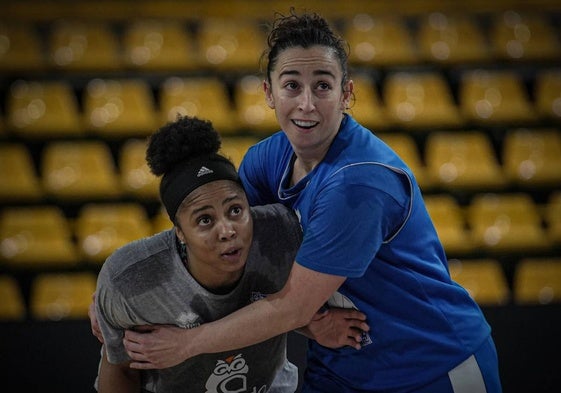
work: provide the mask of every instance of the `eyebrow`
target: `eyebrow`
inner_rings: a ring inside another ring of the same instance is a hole
[[[212,206],[210,205],[205,205],[193,210],[191,214],[191,215],[195,215],[207,209],[212,208]],[[223,206],[237,199],[240,199],[240,196],[236,194],[223,200],[222,204]]]
[[[336,78],[334,74],[331,72],[327,70],[320,70],[322,69],[313,71],[313,75],[318,76],[324,75],[328,75],[332,77],[332,78]],[[286,70],[288,71],[284,71],[279,74],[280,77],[287,75],[298,75],[302,74],[299,71],[295,70]]]

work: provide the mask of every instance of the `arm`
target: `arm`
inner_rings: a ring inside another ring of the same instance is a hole
[[[317,272],[295,263],[286,284],[281,291],[251,304],[220,320],[205,324],[195,329],[185,330],[177,328],[162,330],[162,327],[151,327],[153,334],[140,333],[127,330],[123,341],[129,355],[133,360],[130,367],[146,369],[170,367],[199,354],[227,351],[259,343],[277,335],[299,328],[308,324],[320,308],[344,281],[345,277]],[[354,347],[359,348],[359,344],[355,342]]]
[[[98,393],[136,393],[140,392],[140,371],[132,369],[129,367],[128,363],[116,364],[111,364],[108,360],[104,349],[99,370],[98,387]]]

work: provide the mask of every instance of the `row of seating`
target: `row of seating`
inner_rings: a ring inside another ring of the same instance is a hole
[[[499,262],[494,259],[478,259],[450,260],[449,265],[452,279],[462,285],[480,306],[500,306],[513,302],[518,305],[543,305],[561,302],[561,258],[527,258],[520,261],[516,268],[512,291],[508,284]],[[9,274],[0,274],[0,295],[3,300],[0,304],[0,321],[20,321],[29,318],[36,320],[51,320],[86,319],[97,279],[95,272],[42,272],[33,277],[28,294],[25,294],[16,277]]]
[[[380,133],[380,137],[393,148],[412,169],[420,185],[425,192],[435,192],[439,190],[494,191],[507,191],[511,185],[526,189],[556,187],[561,183],[561,131],[557,129],[532,129],[524,128],[510,130],[504,135],[497,155],[491,136],[480,130],[439,131],[429,134],[421,148],[413,136],[406,133]],[[145,160],[146,139],[130,138],[121,143],[112,143],[99,139],[58,140],[44,143],[40,151],[36,152],[22,142],[0,142],[0,176],[3,180],[3,185],[0,189],[0,200],[6,202],[39,201],[52,198],[62,201],[91,200],[104,200],[122,197],[132,197],[141,200],[154,200],[158,198],[158,179],[150,171]],[[247,149],[260,140],[253,136],[223,136],[221,152],[238,166]],[[117,150],[115,158],[112,148]]]
[[[153,87],[144,79],[115,79],[93,78],[79,92],[69,81],[55,80],[15,80],[4,94],[5,98],[4,134],[33,139],[95,135],[110,139],[148,135],[161,125],[176,118],[177,114],[196,116],[212,119],[216,128],[223,134],[233,134],[246,132],[267,135],[279,128],[273,110],[266,105],[261,79],[254,75],[247,75],[236,79],[232,86],[215,76],[187,77],[167,77]],[[470,126],[533,125],[545,122],[561,124],[561,68],[536,71],[532,84],[532,94],[528,93],[524,81],[519,73],[513,70],[467,70],[462,74],[457,87],[453,87],[442,72],[434,71],[390,73],[378,83],[367,72],[353,75],[355,99],[349,110],[359,121],[376,131],[393,128],[424,131],[437,128],[454,128]]]
[[[257,69],[259,58],[265,46],[265,35],[262,20],[248,16],[233,18],[176,19],[154,18],[130,21],[119,26],[97,19],[88,21],[73,19],[49,21],[41,28],[26,22],[5,20],[0,24],[0,35],[4,50],[0,51],[0,69],[9,71],[56,69],[68,71],[113,71],[123,69],[160,70],[193,70],[201,67],[222,70]],[[424,62],[451,64],[504,60],[513,61],[535,61],[558,59],[561,51],[555,20],[544,12],[508,10],[484,15],[480,13],[434,12],[407,19],[402,15],[358,13],[354,16],[332,21],[350,45],[350,60],[352,64],[382,66],[413,64]]]
[[[72,268],[85,265],[99,266],[117,248],[131,241],[159,232],[172,226],[165,212],[161,209],[150,217],[143,204],[131,202],[100,202],[82,204],[74,217],[67,214],[58,205],[5,206],[0,215],[0,265],[15,269],[41,270],[47,268]],[[490,255],[506,255],[553,254],[561,248],[561,192],[554,192],[545,205],[535,203],[527,193],[476,194],[467,206],[462,206],[449,194],[435,194],[425,196],[427,208],[448,256],[483,254]]]

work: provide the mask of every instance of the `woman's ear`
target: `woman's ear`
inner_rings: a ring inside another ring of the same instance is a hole
[[[177,226],[174,227],[177,238],[183,243],[185,243],[185,237],[181,229]]]
[[[341,106],[341,110],[345,111],[349,109],[353,94],[354,84],[352,80],[348,80],[345,84],[343,94],[343,98]]]
[[[272,109],[275,109],[274,100],[273,98],[271,86],[269,82],[265,80],[264,82],[263,80],[263,88],[265,93],[265,97],[267,105]]]

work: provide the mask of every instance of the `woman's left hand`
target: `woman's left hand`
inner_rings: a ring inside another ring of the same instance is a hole
[[[123,342],[126,350],[132,361],[129,367],[137,369],[161,369],[174,366],[182,362],[187,359],[182,350],[185,346],[181,343],[189,342],[192,330],[169,325],[147,325],[137,327],[133,330],[126,330]]]

